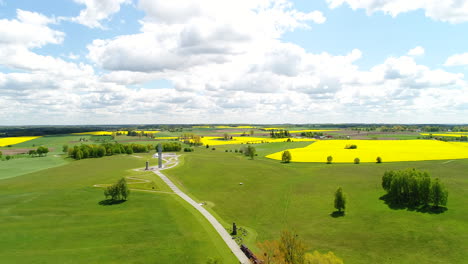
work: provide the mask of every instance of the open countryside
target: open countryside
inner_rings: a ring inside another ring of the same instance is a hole
[[[0,0],[0,264],[405,264],[468,264],[468,30],[468,0],[312,0]]]

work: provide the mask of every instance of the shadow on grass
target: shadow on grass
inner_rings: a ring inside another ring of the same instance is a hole
[[[330,216],[334,218],[342,217],[346,214],[345,213],[344,211],[339,212],[341,211],[335,211],[330,214]]]
[[[422,213],[436,214],[440,214],[448,210],[446,207],[423,206],[417,206],[405,203],[399,203],[390,198],[391,197],[387,194],[386,194],[382,196],[378,199],[385,201],[384,202],[390,209],[397,210],[401,210],[405,209],[409,211],[414,211]]]
[[[106,206],[120,204],[126,202],[126,200],[121,200],[105,199],[107,200],[103,200],[98,203],[100,205]]]

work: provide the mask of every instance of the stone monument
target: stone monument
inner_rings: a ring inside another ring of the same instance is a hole
[[[158,167],[161,168],[162,168],[162,146],[160,142],[158,145]]]

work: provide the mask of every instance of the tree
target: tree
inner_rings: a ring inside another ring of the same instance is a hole
[[[3,154],[0,150],[0,158],[1,158]]]
[[[327,159],[327,164],[331,164],[333,160],[333,157],[332,156],[328,156]]]
[[[344,212],[346,205],[346,198],[343,192],[341,187],[339,187],[335,193],[334,207],[341,213],[343,209]]]
[[[360,159],[359,158],[355,158],[354,160],[354,164],[360,164]]]
[[[114,201],[125,200],[129,197],[130,191],[127,185],[125,178],[121,178],[117,183],[107,187],[104,191],[104,194],[107,200],[109,197]]]
[[[63,153],[68,152],[68,145],[63,145],[62,150],[62,152],[65,152]]]
[[[43,146],[39,146],[36,151],[38,152],[36,153],[40,156],[44,156],[42,155],[46,156],[49,151],[49,149],[48,148]]]
[[[230,137],[228,133],[224,133],[223,138],[225,140],[229,140],[230,138]]]
[[[292,158],[291,153],[287,150],[283,152],[282,155],[282,162],[287,163],[289,163],[290,162]]]
[[[286,264],[302,264],[305,252],[305,244],[303,240],[299,239],[298,234],[286,230],[282,231],[279,243],[279,250],[282,254],[284,256],[284,260]]]
[[[254,130],[250,130],[250,136],[253,136],[254,134]]]
[[[333,252],[329,252],[326,254],[322,254],[317,251],[312,252],[314,253],[306,253],[304,257],[304,264],[342,264],[344,263],[342,259],[338,258]]]
[[[253,160],[256,153],[256,151],[255,147],[254,147],[250,145],[248,145],[247,149],[245,154],[251,158]]]
[[[29,150],[28,153],[30,156],[34,156],[37,155],[37,151],[35,150]]]
[[[123,200],[126,200],[130,193],[130,189],[128,188],[127,183],[125,179],[126,178],[122,178],[118,181],[117,186],[117,187],[121,196]]]
[[[83,152],[79,149],[80,150],[76,151],[75,155],[75,159],[78,160],[82,159],[83,155]]]
[[[382,163],[382,159],[379,155],[376,159],[376,163]]]
[[[431,190],[432,202],[435,208],[439,208],[440,205],[445,206],[447,202],[448,194],[448,193],[444,186],[440,182],[438,178],[437,177],[432,185],[432,186]]]

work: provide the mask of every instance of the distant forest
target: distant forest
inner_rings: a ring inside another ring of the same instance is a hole
[[[199,126],[205,124],[155,124],[153,125],[82,125],[56,126],[52,125],[48,126],[0,126],[0,137],[33,136],[54,135],[96,131],[129,130],[143,130],[158,129],[164,131],[179,131],[192,129],[192,126]],[[315,129],[338,129],[365,130],[370,131],[377,130],[390,132],[399,131],[412,131],[419,130],[423,132],[455,131],[468,132],[468,125],[418,124],[420,125],[396,124],[269,124],[267,125],[264,124],[255,126],[286,126],[290,129],[297,127]],[[245,125],[256,125],[254,124],[232,124],[232,126]],[[208,124],[210,126],[225,125],[227,124]]]

